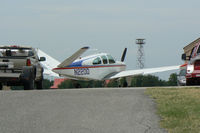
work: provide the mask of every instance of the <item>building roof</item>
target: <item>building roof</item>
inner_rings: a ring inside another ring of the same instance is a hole
[[[200,38],[199,38],[195,40],[183,48],[185,53],[191,50],[192,50],[192,49],[196,44],[196,43],[200,41]]]
[[[55,78],[54,81],[54,85],[49,88],[55,88],[53,89],[58,88],[58,86],[64,81],[68,79],[62,78]]]

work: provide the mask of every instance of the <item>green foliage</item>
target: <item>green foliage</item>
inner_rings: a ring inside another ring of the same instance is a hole
[[[144,87],[161,86],[176,86],[177,84],[177,77],[176,73],[172,73],[169,78],[169,81],[167,81],[159,79],[159,77],[151,75],[138,75],[133,77],[131,83],[131,87]],[[58,86],[58,87],[62,89],[67,88],[90,88],[99,87],[103,87],[103,82],[101,81],[92,81],[94,80],[88,81],[79,81],[67,80],[63,82]],[[110,87],[120,87],[118,86],[126,87],[127,85],[126,78],[121,78],[118,83],[117,80],[112,80],[105,86]]]
[[[136,75],[138,76],[134,76],[132,79],[131,84],[132,87],[144,87],[159,86],[166,86],[167,84],[167,82],[158,78],[157,76],[149,75]]]
[[[24,87],[22,86],[11,86],[11,90],[24,90]]]
[[[168,83],[169,86],[177,86],[177,74],[176,73],[172,73],[169,78]]]
[[[58,88],[62,89],[69,88],[74,88],[73,84],[72,84],[71,80],[67,80],[63,81],[59,86],[58,84]]]
[[[115,80],[111,80],[107,85],[107,87],[118,87],[118,82]]]
[[[65,80],[65,81],[61,83],[58,87],[58,88],[62,89],[69,88],[67,89],[76,88],[90,88],[99,87],[103,87],[103,82],[101,81],[92,81],[94,80],[88,81],[79,81],[69,80]]]
[[[103,84],[103,82],[101,81],[90,81],[93,83],[91,83],[93,87],[104,87]]]
[[[53,81],[51,81],[47,79],[43,79],[43,88],[46,89],[51,89],[49,88],[53,85]]]
[[[43,89],[51,89],[49,88],[53,85],[53,81],[51,81],[47,79],[43,79]],[[24,87],[22,86],[11,86],[11,90],[24,90]]]
[[[157,104],[158,112],[162,119],[161,121],[161,125],[164,129],[165,127],[169,132],[174,133],[199,133],[200,129],[200,103],[200,89],[198,88],[147,88],[146,93],[152,96],[155,100]]]
[[[128,85],[127,80],[126,82],[126,77],[124,77],[120,79],[120,82],[118,86],[125,87],[129,86]]]

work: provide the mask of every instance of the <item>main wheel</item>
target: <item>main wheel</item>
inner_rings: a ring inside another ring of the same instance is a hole
[[[78,83],[76,83],[75,86],[75,88],[81,88],[81,85]]]

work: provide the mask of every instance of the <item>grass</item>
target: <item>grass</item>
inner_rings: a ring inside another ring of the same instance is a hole
[[[145,92],[153,98],[154,98],[157,104],[158,112],[159,116],[160,115],[161,119],[160,123],[162,127],[166,129],[171,133],[200,133],[200,88],[148,88]]]

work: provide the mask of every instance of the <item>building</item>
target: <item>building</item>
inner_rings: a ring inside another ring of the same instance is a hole
[[[57,89],[60,84],[66,80],[67,80],[69,79],[61,78],[55,78],[54,81],[54,85],[49,88],[53,89]]]

